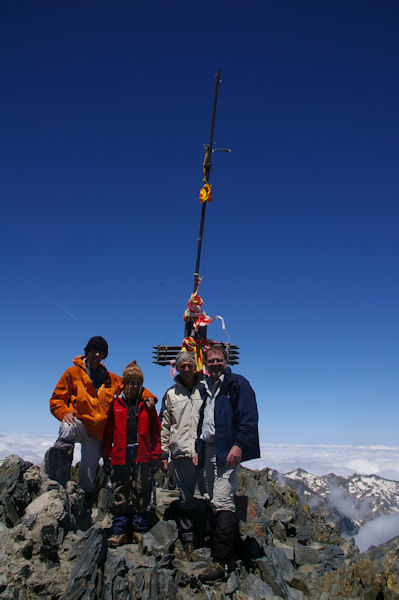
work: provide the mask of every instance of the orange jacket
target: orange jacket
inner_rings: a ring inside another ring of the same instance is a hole
[[[85,368],[84,356],[79,356],[73,360],[74,366],[67,369],[60,379],[50,399],[50,410],[55,417],[60,420],[69,412],[73,414],[82,421],[89,435],[102,440],[108,413],[110,409],[114,395],[119,393],[122,386],[122,379],[118,376],[105,369],[105,380],[98,390],[95,389]]]

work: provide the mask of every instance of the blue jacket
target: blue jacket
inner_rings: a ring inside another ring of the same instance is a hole
[[[218,466],[225,466],[228,453],[233,445],[239,446],[243,450],[242,462],[260,457],[260,453],[258,429],[258,414],[255,394],[247,379],[240,375],[233,374],[230,368],[226,368],[224,372],[224,378],[221,389],[215,400],[215,407],[214,411],[215,421],[216,462]],[[200,411],[200,417],[198,427],[197,449],[199,457],[199,465],[203,466],[203,449],[204,443],[200,438],[204,413],[205,402]],[[202,391],[206,396],[206,389]]]

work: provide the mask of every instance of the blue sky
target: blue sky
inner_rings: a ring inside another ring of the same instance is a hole
[[[168,369],[151,364],[152,344],[178,344],[183,336],[182,315],[192,289],[200,211],[198,199],[204,145],[208,140],[216,70],[222,71],[214,145],[231,148],[232,154],[214,154],[213,201],[207,208],[201,269],[201,292],[209,315],[222,314],[233,342],[241,347],[240,372],[249,378],[258,396],[261,440],[266,443],[398,444],[398,261],[399,55],[397,2],[277,1],[83,1],[23,2],[0,3],[1,89],[0,190],[3,212],[0,246],[2,258],[1,331],[2,342],[1,431],[52,435],[58,424],[48,411],[48,399],[59,377],[92,335],[103,335],[111,345],[106,366],[117,374],[134,358],[143,367],[146,386],[160,397],[171,382]],[[224,339],[218,322],[208,329],[209,337]]]

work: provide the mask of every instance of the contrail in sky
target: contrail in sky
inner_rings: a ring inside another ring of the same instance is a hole
[[[55,305],[58,308],[67,315],[74,319],[78,321],[79,319],[74,314],[69,311],[63,306],[58,303],[52,298],[46,294],[39,290],[37,290],[37,293],[48,301]]]
[[[76,320],[78,320],[78,318],[76,316],[66,309],[61,305],[50,299],[54,305],[64,312],[66,314],[72,318]]]

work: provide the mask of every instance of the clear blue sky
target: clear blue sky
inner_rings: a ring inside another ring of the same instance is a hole
[[[201,271],[206,312],[223,315],[233,342],[241,347],[241,361],[236,370],[247,376],[258,394],[262,442],[398,444],[398,299],[399,17],[397,1],[203,0],[47,1],[3,0],[0,4],[1,89],[0,188],[2,202],[1,255],[1,430],[7,432],[56,433],[57,421],[49,414],[48,399],[59,377],[92,335],[104,335],[111,346],[106,366],[117,374],[134,358],[143,367],[146,386],[160,397],[171,382],[168,369],[151,364],[152,344],[178,344],[183,336],[182,316],[192,285],[200,212],[198,198],[204,145],[208,140],[216,71],[220,67],[222,76],[215,133],[215,146],[230,147],[233,154],[214,154],[213,203],[208,206]],[[209,326],[209,336],[224,339],[219,323]]]

